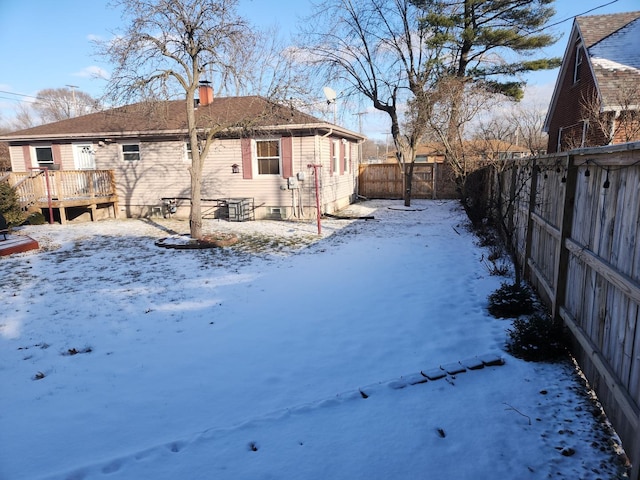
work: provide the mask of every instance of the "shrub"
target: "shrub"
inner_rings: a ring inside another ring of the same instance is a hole
[[[534,309],[534,304],[531,291],[525,284],[512,284],[502,283],[500,288],[488,296],[489,303],[488,310],[494,316],[500,318],[513,318],[533,313]]]
[[[0,182],[0,211],[3,215],[10,226],[17,226],[22,224],[25,217],[23,212],[20,207],[15,189],[10,186],[8,182]]]
[[[44,215],[40,212],[33,212],[28,215],[25,221],[26,224],[33,225],[41,225],[45,223],[46,223],[46,221]]]
[[[510,339],[506,349],[515,356],[528,361],[554,361],[565,357],[567,350],[567,337],[564,328],[560,323],[552,321],[548,314],[536,313],[530,317],[514,319],[511,329],[506,330]]]

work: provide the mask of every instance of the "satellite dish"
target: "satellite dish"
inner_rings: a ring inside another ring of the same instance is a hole
[[[328,104],[334,103],[336,100],[337,96],[336,92],[331,88],[327,86],[323,87],[323,91],[326,98]]]

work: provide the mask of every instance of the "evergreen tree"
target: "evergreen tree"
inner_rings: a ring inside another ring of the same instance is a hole
[[[432,32],[430,41],[431,47],[448,54],[438,57],[442,74],[463,80],[483,83],[492,91],[501,93],[517,100],[522,99],[524,83],[516,77],[528,72],[556,68],[561,64],[561,58],[529,58],[537,51],[556,42],[558,37],[545,32],[545,26],[556,12],[552,5],[555,0],[411,0],[416,5],[427,13],[422,19],[423,28]]]
[[[8,182],[0,182],[0,211],[3,215],[10,226],[16,226],[22,224],[26,218],[20,207],[15,189],[10,186]]]

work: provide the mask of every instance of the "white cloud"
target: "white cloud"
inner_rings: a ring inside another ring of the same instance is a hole
[[[81,70],[77,72],[73,73],[73,76],[84,78],[89,78],[93,79],[97,78],[102,79],[108,79],[110,76],[108,72],[102,68],[94,65],[93,66],[86,67]]]
[[[523,104],[535,106],[542,106],[546,110],[550,102],[555,86],[555,81],[553,82],[527,85],[525,89],[524,96],[521,102]]]

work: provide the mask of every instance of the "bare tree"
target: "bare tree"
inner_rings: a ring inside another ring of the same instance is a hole
[[[303,28],[301,46],[307,54],[307,60],[312,68],[325,68],[325,77],[345,84],[346,95],[357,92],[367,98],[377,110],[384,112],[389,116],[391,125],[390,130],[397,156],[398,163],[404,174],[403,188],[405,205],[410,205],[412,165],[415,160],[415,151],[426,129],[426,120],[430,111],[430,103],[426,98],[437,78],[437,60],[439,50],[429,45],[430,33],[422,27],[420,20],[425,14],[425,9],[415,7],[410,0],[329,0],[315,6],[314,12]]]
[[[17,130],[30,128],[39,124],[39,121],[35,117],[35,113],[29,105],[24,103],[21,103],[16,107],[15,116],[10,122],[11,128]]]
[[[578,146],[574,140],[570,146],[576,147],[581,146],[597,146],[628,142],[640,139],[640,85],[636,82],[627,82],[618,89],[609,102],[613,104],[606,108],[601,98],[595,90],[591,90],[583,96],[580,102],[580,109],[583,120],[587,127],[584,137]]]
[[[20,103],[16,109],[15,117],[9,123],[13,129],[25,129],[46,123],[59,121],[99,111],[101,107],[100,102],[87,93],[74,88],[58,88],[44,89],[37,92],[35,101]]]
[[[508,121],[516,127],[514,143],[528,148],[531,155],[538,155],[546,151],[548,140],[548,136],[543,130],[544,121],[547,107],[536,103],[528,105],[520,104],[515,106],[507,116]]]
[[[471,123],[481,115],[501,107],[505,97],[488,91],[483,86],[454,77],[447,76],[441,79],[432,96],[433,107],[431,116],[426,120],[433,135],[443,144],[447,163],[453,172],[460,191],[464,197],[464,183],[467,176],[470,172],[478,168],[478,159],[482,157],[482,152],[477,152],[477,146],[469,141],[471,137],[469,130]]]
[[[246,50],[253,40],[252,34],[246,21],[236,13],[237,0],[115,0],[115,5],[122,8],[128,23],[122,33],[107,44],[102,44],[100,52],[116,66],[110,78],[108,92],[111,97],[121,101],[133,98],[159,98],[166,99],[176,95],[184,96],[189,143],[200,148],[192,148],[192,162],[190,168],[191,190],[190,232],[192,238],[202,238],[202,218],[201,195],[203,165],[211,147],[214,136],[225,126],[218,125],[208,129],[199,129],[196,120],[194,101],[196,93],[204,74],[218,92],[233,82],[239,73],[245,71],[240,67],[246,59]]]
[[[33,108],[38,114],[42,123],[48,123],[67,119],[95,112],[100,109],[98,101],[84,91],[76,91],[76,87],[66,88],[46,89],[39,91],[36,95],[37,99],[33,104]]]
[[[351,89],[368,98],[376,109],[387,113],[391,120],[391,131],[401,168],[410,177],[417,145],[428,130],[426,126],[437,105],[437,115],[446,117],[448,123],[439,136],[447,145],[447,156],[454,169],[466,172],[464,154],[460,149],[462,138],[461,126],[467,123],[467,114],[475,108],[468,105],[467,93],[483,89],[490,94],[500,94],[514,98],[521,98],[523,83],[512,78],[533,70],[553,68],[559,65],[560,59],[544,59],[524,60],[520,58],[554,42],[555,38],[540,31],[555,11],[549,7],[553,0],[380,0],[329,0],[317,5],[304,33],[312,64],[327,67],[327,77],[345,81]],[[405,179],[405,205],[410,203],[410,182]]]

